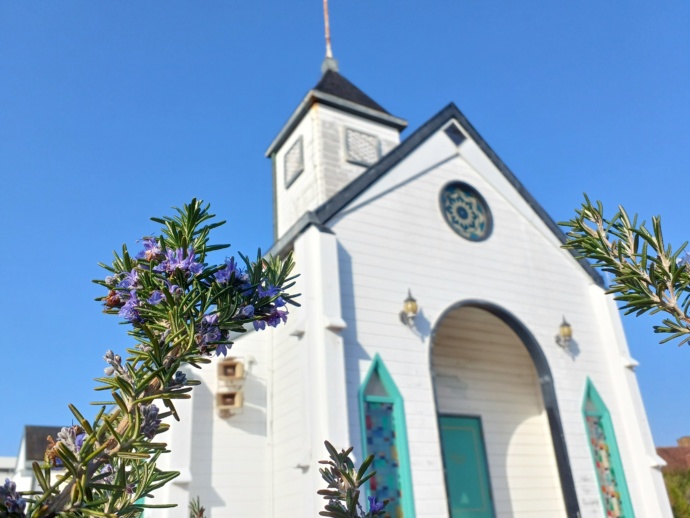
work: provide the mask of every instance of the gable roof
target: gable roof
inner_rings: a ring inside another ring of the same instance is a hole
[[[46,450],[48,446],[47,436],[51,435],[55,440],[62,427],[50,426],[38,426],[26,425],[25,428],[24,435],[26,450],[26,457],[25,461],[40,461],[44,460]]]
[[[563,244],[567,238],[561,229],[481,136],[453,102],[443,109],[414,132],[399,145],[310,214],[308,218],[299,219],[273,246],[270,251],[273,255],[280,253],[290,246],[293,240],[310,225],[315,224],[322,226],[335,216],[346,206],[353,201],[379,179],[409,155],[427,139],[447,124],[450,120],[455,119],[486,155],[558,239]],[[578,259],[580,265],[598,286],[605,288],[605,282],[599,273],[585,259]],[[577,259],[576,252],[572,250],[568,251]]]

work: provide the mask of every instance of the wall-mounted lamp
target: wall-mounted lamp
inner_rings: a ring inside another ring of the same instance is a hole
[[[572,339],[572,328],[570,324],[566,320],[563,316],[563,320],[559,327],[558,333],[555,337],[555,341],[561,348],[567,349]]]
[[[416,300],[412,297],[410,289],[408,291],[408,295],[403,304],[403,309],[399,314],[401,322],[411,328],[415,327],[414,326],[415,318],[418,312],[418,305]]]

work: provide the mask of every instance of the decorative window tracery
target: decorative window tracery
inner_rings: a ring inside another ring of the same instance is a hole
[[[464,182],[454,181],[445,185],[441,190],[439,202],[443,217],[449,226],[459,235],[468,240],[477,242],[485,240],[490,236],[493,225],[493,218],[488,205],[482,196],[475,188]]]
[[[594,464],[597,480],[606,518],[633,518],[634,514],[628,492],[622,465],[609,412],[590,380],[588,380],[583,409],[588,440]]]
[[[360,405],[363,449],[366,456],[373,454],[374,458],[371,469],[377,473],[367,484],[367,494],[374,497],[379,501],[390,499],[386,515],[391,518],[408,517],[414,518],[414,511],[403,403],[402,397],[379,356],[377,354],[360,390]]]

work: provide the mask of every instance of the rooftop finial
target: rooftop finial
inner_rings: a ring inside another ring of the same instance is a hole
[[[337,60],[334,59],[331,46],[329,17],[328,4],[328,0],[323,0],[324,18],[326,48],[326,55],[321,68],[323,74],[328,70],[338,71],[338,65]]]

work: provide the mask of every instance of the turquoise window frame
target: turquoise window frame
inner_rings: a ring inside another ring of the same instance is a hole
[[[134,503],[139,504],[143,504],[147,503],[145,501],[146,497],[144,496],[142,496]],[[144,509],[138,518],[144,518],[146,514],[146,510]]]
[[[376,354],[359,390],[360,423],[362,448],[365,457],[369,455],[367,446],[365,402],[382,403],[393,403],[393,418],[395,425],[396,446],[398,454],[400,487],[403,495],[401,506],[405,518],[415,518],[413,488],[411,475],[408,442],[406,428],[404,405],[403,398],[380,356]],[[374,372],[377,373],[388,396],[375,396],[364,394]],[[368,496],[369,491],[367,483],[364,488]]]
[[[589,416],[599,418],[605,434],[612,466],[615,471],[622,509],[624,518],[634,518],[634,512],[627,485],[611,417],[608,409],[591,380],[587,378],[585,393],[582,405],[582,411],[588,444],[588,448],[591,456],[595,473],[597,469],[596,464],[596,459],[592,450],[590,431],[585,418]],[[598,473],[596,476],[598,490],[604,510],[604,516],[606,516],[605,502],[599,482]],[[595,412],[591,412],[587,410],[587,399],[591,400],[595,408]]]

